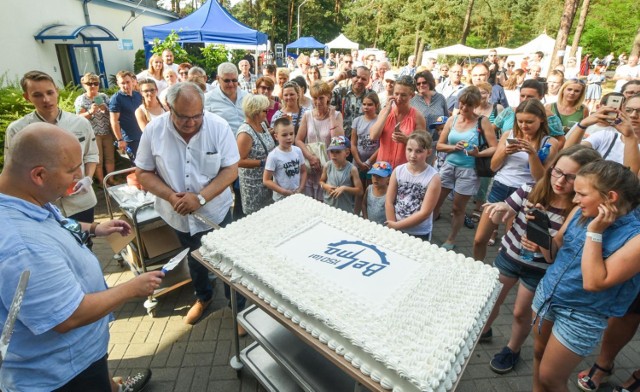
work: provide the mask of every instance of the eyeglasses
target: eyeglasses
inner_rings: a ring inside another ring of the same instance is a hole
[[[634,113],[634,112],[640,115],[640,108],[638,108],[626,107],[625,110],[626,113],[630,115]]]
[[[228,84],[231,83],[237,83],[238,81],[238,79],[222,79],[223,82]]]
[[[96,87],[100,85],[100,83],[98,82],[87,82],[89,83],[85,83],[85,85],[93,87]]]
[[[573,174],[569,174],[565,173],[561,170],[554,167],[553,167],[551,172],[551,176],[556,178],[560,178],[564,177],[566,182],[570,184],[572,184],[575,180],[577,175]]]
[[[182,75],[188,75],[188,71],[180,71],[179,74]]]
[[[258,89],[265,90],[273,90],[273,88],[268,86],[262,85],[261,85],[257,87]]]
[[[507,67],[510,68],[514,67],[514,64],[508,64]]]
[[[416,82],[416,86],[428,85],[428,82],[424,81],[422,82]]]
[[[148,93],[152,93],[158,91],[155,89],[149,89],[145,90],[141,90],[141,92],[145,94]]]
[[[66,230],[71,233],[76,240],[80,245],[85,245],[87,242],[90,236],[88,231],[83,231],[80,223],[74,219],[66,218],[65,220],[59,221],[60,225]]]
[[[186,116],[178,114],[172,107],[171,111],[174,115],[177,121],[185,123],[189,121],[190,120],[195,121],[193,122],[199,121],[203,118],[204,114],[204,112],[198,114],[193,116]]]

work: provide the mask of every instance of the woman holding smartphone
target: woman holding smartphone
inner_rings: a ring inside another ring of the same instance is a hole
[[[74,104],[76,113],[80,116],[86,118],[90,122],[95,135],[99,153],[99,162],[96,167],[95,176],[100,187],[102,185],[104,177],[115,170],[115,152],[114,139],[111,128],[108,106],[108,95],[99,92],[100,84],[100,80],[98,76],[92,73],[86,73],[81,79],[82,85],[86,92],[77,97]]]
[[[543,176],[534,184],[530,183],[521,186],[504,201],[485,205],[483,214],[496,225],[513,220],[511,228],[503,238],[500,250],[493,264],[500,271],[499,280],[503,284],[503,288],[483,330],[480,340],[486,342],[492,338],[492,324],[498,315],[502,304],[512,288],[520,281],[515,303],[510,337],[508,343],[490,362],[490,367],[495,373],[504,374],[510,372],[519,361],[520,351],[531,329],[531,304],[538,284],[553,260],[541,253],[539,247],[530,248],[531,242],[525,250],[536,250],[531,260],[523,255],[529,211],[534,207],[546,213],[549,220],[549,236],[555,236],[573,207],[574,189],[574,182],[579,169],[584,165],[600,159],[600,155],[592,149],[582,146],[574,146],[561,151],[544,172]]]

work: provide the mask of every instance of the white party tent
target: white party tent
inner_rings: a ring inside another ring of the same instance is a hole
[[[334,49],[359,49],[359,44],[352,41],[347,38],[344,34],[340,34],[337,38],[326,44],[329,50]]]

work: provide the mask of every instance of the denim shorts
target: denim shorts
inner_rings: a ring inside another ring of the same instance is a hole
[[[441,187],[447,189],[452,189],[458,194],[466,196],[472,196],[476,194],[479,186],[479,182],[474,168],[467,168],[455,166],[446,161],[439,171],[441,178]]]
[[[600,343],[604,332],[608,324],[608,318],[601,315],[586,312],[558,305],[552,303],[543,319],[553,322],[552,333],[560,343],[568,349],[581,357],[585,357],[591,354],[597,347]],[[534,297],[532,307],[533,311],[537,313],[543,304],[542,284],[540,284]]]
[[[543,277],[546,271],[529,267],[516,261],[511,260],[502,249],[498,254],[494,262],[494,267],[496,267],[502,275],[511,278],[520,280],[522,285],[532,292],[535,292],[538,284]]]
[[[511,194],[515,192],[518,188],[510,187],[499,182],[494,180],[491,191],[488,197],[488,202],[492,203],[501,202],[505,201]]]

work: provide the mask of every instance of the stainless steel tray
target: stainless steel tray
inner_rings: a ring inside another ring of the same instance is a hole
[[[304,342],[258,307],[252,305],[238,315],[238,320],[256,342],[262,345],[264,349],[293,379],[305,391],[312,391],[353,392],[356,386],[356,381],[310,346]]]
[[[296,392],[303,391],[296,383],[293,379],[258,343],[254,342],[246,348],[240,353],[240,359],[246,367],[256,378],[265,389],[270,392]]]

